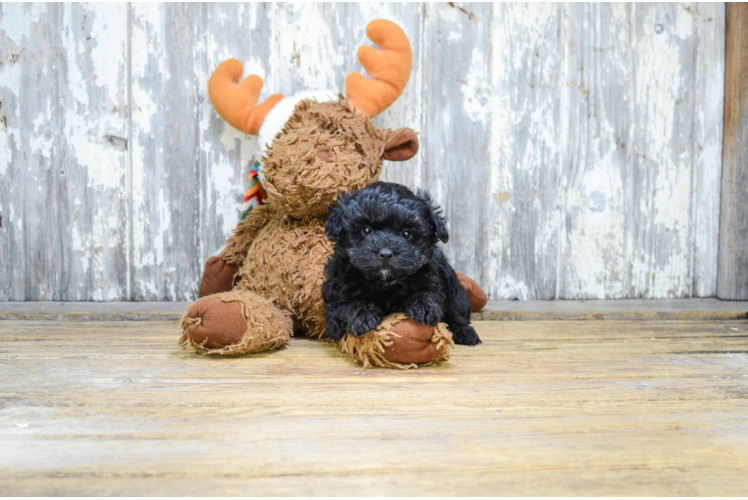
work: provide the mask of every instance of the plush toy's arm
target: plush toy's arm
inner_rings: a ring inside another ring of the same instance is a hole
[[[218,293],[230,291],[234,287],[234,282],[250,246],[259,230],[267,224],[272,217],[272,213],[265,204],[255,208],[240,222],[227,242],[226,248],[217,256],[212,257],[207,260],[199,288],[199,298]]]
[[[249,212],[246,218],[240,222],[234,230],[232,235],[227,241],[227,245],[221,253],[220,258],[227,263],[240,267],[258,231],[264,227],[269,222],[273,215],[268,205],[260,205]]]

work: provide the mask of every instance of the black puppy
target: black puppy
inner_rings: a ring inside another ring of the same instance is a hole
[[[325,306],[326,333],[329,338],[338,340],[348,333],[359,336],[377,327],[386,315],[396,312],[403,312],[418,322],[430,325],[445,321],[457,344],[475,345],[481,341],[470,324],[471,306],[466,292],[443,253],[436,245],[438,241],[447,242],[448,236],[445,220],[426,192],[415,194],[404,186],[385,182],[377,182],[353,193],[343,194],[331,209],[325,228],[325,235],[334,242],[334,253],[325,266],[326,281],[322,289]]]

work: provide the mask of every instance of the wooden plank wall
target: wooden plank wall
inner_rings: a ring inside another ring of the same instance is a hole
[[[748,80],[746,76],[748,69],[748,3],[731,3],[726,6],[726,43],[725,106],[720,226],[719,257],[719,268],[717,294],[722,299],[739,300],[748,298],[748,206],[746,202],[748,198]]]
[[[260,157],[256,139],[235,131],[216,116],[207,96],[208,75],[222,60],[235,56],[266,81],[265,91],[288,93],[315,88],[343,89],[345,74],[361,68],[354,56],[368,21],[382,16],[400,24],[411,38],[415,65],[406,94],[376,121],[383,127],[409,126],[420,131],[422,150],[412,161],[385,166],[384,179],[430,189],[449,217],[452,238],[446,248],[456,268],[476,278],[493,299],[667,298],[715,295],[717,279],[724,88],[725,4],[148,4],[1,4],[0,13],[0,300],[187,300],[195,298],[203,260],[216,253],[234,226],[250,163]]]

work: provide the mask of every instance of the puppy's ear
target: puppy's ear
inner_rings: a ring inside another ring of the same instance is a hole
[[[446,219],[443,215],[440,206],[435,205],[429,193],[418,189],[417,196],[427,203],[429,210],[430,221],[434,227],[436,237],[441,241],[447,244],[449,237],[446,223]]]
[[[347,201],[348,197],[345,193],[339,197],[338,201],[329,208],[329,213],[327,221],[325,225],[325,236],[332,241],[337,241],[339,240],[344,228],[344,205]]]

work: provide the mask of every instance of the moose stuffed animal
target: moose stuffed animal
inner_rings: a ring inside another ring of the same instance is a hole
[[[360,189],[377,180],[384,160],[403,161],[412,158],[418,151],[418,136],[410,128],[378,129],[371,120],[398,99],[408,81],[412,64],[412,48],[403,30],[391,21],[377,20],[367,25],[367,35],[381,50],[362,45],[357,53],[371,80],[355,72],[348,75],[345,83],[347,99],[328,91],[303,93],[289,98],[277,93],[259,104],[263,80],[254,74],[240,82],[244,66],[236,59],[227,60],[216,69],[209,81],[209,95],[217,111],[229,124],[248,134],[258,135],[264,149],[264,187],[267,194],[263,204],[249,212],[234,231],[221,255],[208,260],[200,287],[200,299],[190,305],[183,318],[180,345],[205,354],[231,355],[261,352],[285,346],[294,332],[320,339],[324,338],[325,324],[321,288],[324,280],[323,268],[333,248],[323,233],[328,209],[341,193]],[[348,335],[335,345],[362,365],[407,368],[448,359],[452,339],[445,325],[425,326],[400,313],[386,317],[376,329],[360,337]],[[476,309],[485,304],[485,295],[471,279],[459,276]]]

